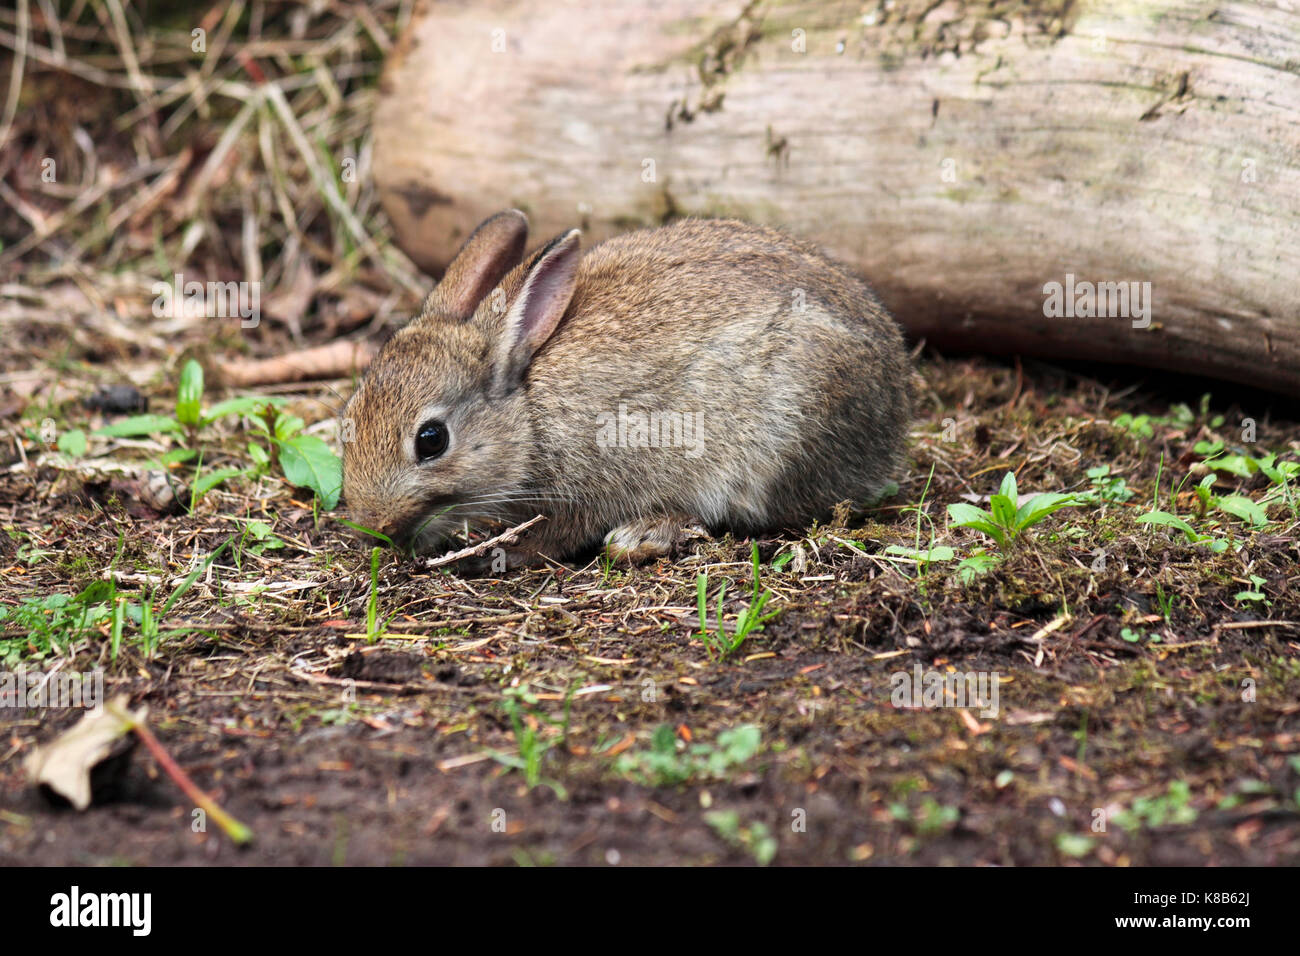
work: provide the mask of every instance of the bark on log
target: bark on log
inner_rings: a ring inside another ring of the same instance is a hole
[[[478,220],[510,204],[528,211],[539,239],[579,224],[588,242],[677,215],[729,215],[787,227],[859,268],[911,333],[941,346],[1118,361],[1198,372],[1300,395],[1300,0],[1124,0],[810,2],[686,0],[487,0],[422,5],[387,65],[375,120],[375,175],[401,247],[421,266],[436,273]],[[1045,284],[1077,282],[1151,282],[1151,323],[1144,329],[1121,317],[1055,317],[1045,314]]]

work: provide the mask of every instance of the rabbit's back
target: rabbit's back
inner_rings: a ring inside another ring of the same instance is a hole
[[[534,358],[529,375],[529,391],[539,443],[536,466],[540,482],[584,502],[587,510],[696,514],[712,525],[754,530],[781,524],[801,525],[841,500],[866,501],[899,472],[910,411],[910,374],[899,329],[865,284],[811,246],[768,228],[730,220],[684,220],[662,228],[627,234],[594,247],[579,262],[573,298],[556,332]],[[592,527],[620,518],[614,513],[597,515]]]

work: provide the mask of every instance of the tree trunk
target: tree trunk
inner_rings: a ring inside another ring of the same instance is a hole
[[[844,3],[692,0],[487,0],[470,4],[426,3],[386,65],[376,120],[375,175],[401,247],[422,267],[437,272],[478,220],[511,204],[529,213],[538,239],[581,225],[589,242],[678,215],[727,215],[783,226],[858,268],[913,335],[947,347],[1128,362],[1210,374],[1295,395],[1300,386],[1300,0],[1240,2],[1053,0],[1049,2],[892,0]],[[1087,316],[1084,283],[1149,283],[1150,298],[1128,303],[1101,295],[1101,315]]]

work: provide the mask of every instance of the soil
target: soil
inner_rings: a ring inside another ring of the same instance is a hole
[[[52,806],[24,777],[21,758],[80,717],[76,710],[1,711],[0,862],[31,864],[803,864],[1279,864],[1300,858],[1300,611],[1295,524],[1221,531],[1239,545],[1220,554],[1134,520],[1196,441],[1213,431],[1210,408],[1192,424],[1159,391],[1135,390],[1120,399],[1097,379],[1040,365],[1027,369],[926,357],[922,407],[913,438],[913,468],[896,497],[870,514],[757,541],[773,617],[726,660],[715,660],[699,636],[695,575],[708,571],[710,601],[725,578],[727,628],[749,600],[752,541],[725,538],[687,544],[675,558],[633,569],[610,568],[597,557],[541,570],[475,575],[383,552],[374,595],[385,636],[367,639],[371,551],[302,493],[273,478],[211,491],[193,513],[134,515],[122,496],[38,457],[0,472],[4,602],[80,589],[115,568],[123,594],[142,595],[126,568],[186,570],[221,544],[243,516],[268,521],[284,548],[223,554],[170,611],[164,629],[193,629],[148,648],[128,638],[113,662],[103,628],[26,665],[105,671],[107,692],[149,705],[152,730],[199,786],[256,834],[251,846],[237,848],[210,819],[201,833],[193,805],[139,747],[104,800],[85,812]],[[1013,469],[1023,490],[1078,490],[1101,462],[1138,492],[1131,502],[1059,511],[992,568],[965,584],[941,561],[921,573],[883,549],[930,538],[969,554],[980,535],[945,527],[944,507],[970,491],[987,495]],[[999,708],[902,706],[894,688],[915,670],[997,675]],[[759,729],[758,752],[727,763],[717,737],[744,724]],[[1260,413],[1262,443],[1295,449],[1300,425]],[[1124,410],[1169,419],[1148,438],[1110,424]],[[526,738],[538,739],[535,776],[513,765]],[[1269,603],[1236,599],[1255,574]],[[665,771],[647,755],[672,737]]]

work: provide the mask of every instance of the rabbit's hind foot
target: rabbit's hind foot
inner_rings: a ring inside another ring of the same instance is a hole
[[[671,555],[675,548],[690,540],[709,537],[698,518],[682,515],[656,515],[633,520],[611,531],[605,538],[605,551],[615,560],[630,564],[637,564]]]

